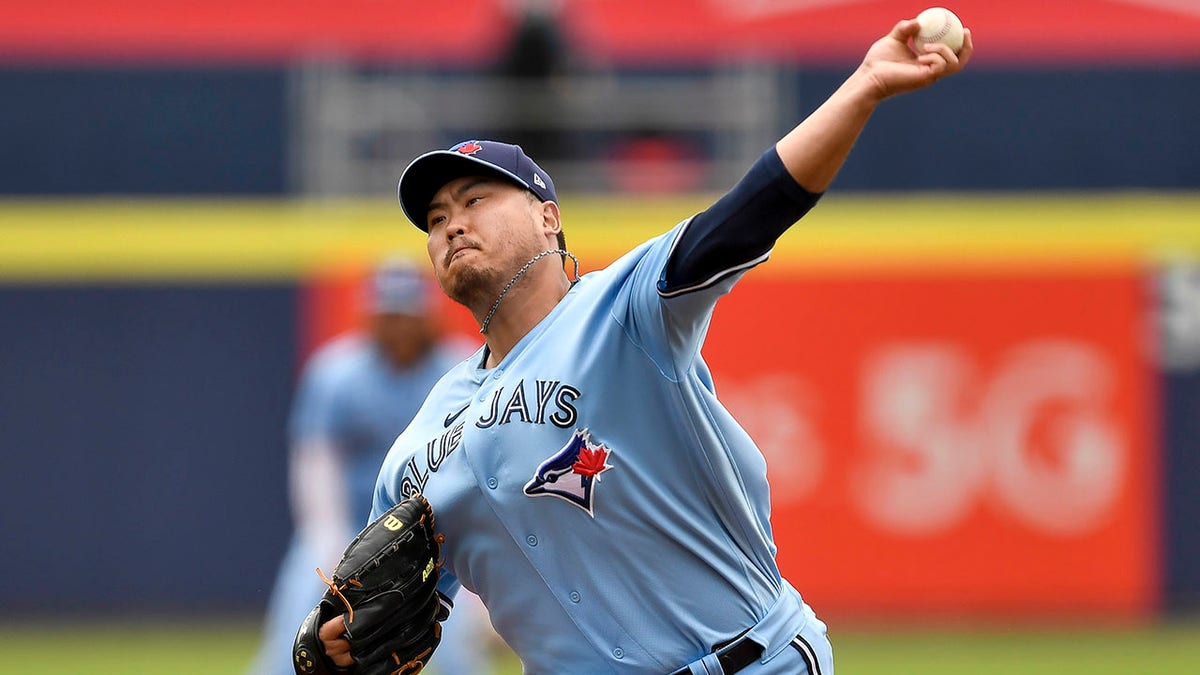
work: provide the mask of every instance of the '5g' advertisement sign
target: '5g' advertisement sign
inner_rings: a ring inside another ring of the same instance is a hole
[[[1153,324],[1145,275],[1131,265],[1058,272],[1011,270],[938,275],[893,273],[877,277],[844,275],[747,278],[719,304],[705,352],[720,395],[767,456],[780,564],[822,611],[997,613],[1150,612],[1158,594],[1157,494],[1160,451],[1153,427]]]

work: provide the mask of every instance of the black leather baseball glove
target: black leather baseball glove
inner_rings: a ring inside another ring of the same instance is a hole
[[[317,570],[329,587],[321,600],[299,627],[293,650],[295,671],[299,675],[409,675],[422,670],[440,642],[441,623],[448,615],[436,591],[440,565],[440,546],[444,537],[434,532],[434,515],[428,501],[421,495],[415,495],[392,508],[362,530],[346,549],[331,578]],[[347,627],[343,636],[349,643],[354,665],[348,668],[338,667],[327,657],[318,633],[320,626],[341,614]]]

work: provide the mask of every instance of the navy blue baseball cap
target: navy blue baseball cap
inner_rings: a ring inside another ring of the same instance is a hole
[[[447,150],[437,150],[419,156],[409,164],[400,177],[397,190],[398,199],[406,216],[422,231],[427,231],[426,215],[431,198],[447,183],[455,179],[472,175],[498,175],[533,193],[541,200],[557,202],[555,187],[549,175],[523,152],[520,146],[486,140],[470,140],[458,144]]]
[[[372,314],[399,314],[413,316],[426,316],[432,311],[435,294],[434,282],[423,273],[416,263],[406,257],[397,255],[385,259],[379,263],[367,281],[365,289],[365,305]]]

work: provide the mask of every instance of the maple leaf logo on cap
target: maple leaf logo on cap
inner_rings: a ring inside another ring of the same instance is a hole
[[[459,146],[456,151],[462,154],[471,155],[478,152],[483,149],[483,146],[474,141],[469,141]]]

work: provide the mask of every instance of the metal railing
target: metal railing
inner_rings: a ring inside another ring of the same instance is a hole
[[[704,190],[726,188],[777,138],[783,123],[780,117],[791,99],[776,65],[756,63],[741,64],[697,72],[661,74],[583,74],[536,81],[499,79],[485,75],[371,71],[329,61],[300,66],[295,73],[291,97],[290,187],[293,192],[313,196],[334,196],[388,193],[407,162],[418,154],[468,138],[489,137],[520,142],[552,174],[560,192],[591,192],[638,187],[629,177],[647,169],[686,178],[646,183]],[[678,152],[644,157],[634,149],[647,141]]]

